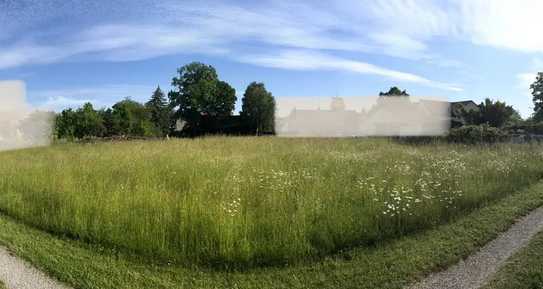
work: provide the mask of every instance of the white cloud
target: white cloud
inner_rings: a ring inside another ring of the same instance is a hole
[[[149,16],[136,22],[130,16],[120,16],[117,22],[112,21],[78,30],[62,30],[53,44],[21,43],[0,45],[0,68],[12,67],[30,63],[44,63],[60,60],[74,55],[97,53],[110,60],[135,60],[170,54],[191,52],[216,53],[225,53],[231,50],[232,44],[250,41],[288,48],[353,51],[374,53],[425,61],[436,64],[457,62],[440,55],[427,44],[433,39],[439,37],[530,52],[543,50],[543,38],[537,36],[539,15],[543,9],[543,2],[536,0],[460,0],[456,1],[406,0],[338,0],[321,4],[309,1],[293,3],[270,1],[256,3],[252,5],[226,4],[222,2],[200,3],[195,1],[150,3],[139,6],[147,7]]]
[[[368,36],[376,43],[381,46],[384,51],[388,55],[404,57],[417,59],[424,58],[426,53],[427,47],[423,42],[414,39],[407,36],[403,34],[392,33],[388,32],[389,33],[373,33]]]
[[[220,54],[232,59],[243,59],[254,64],[272,66],[264,55],[276,55],[276,50],[312,50],[315,54],[334,55],[336,51],[348,51],[352,53],[371,53],[403,58],[448,68],[461,66],[458,60],[450,59],[432,43],[435,39],[444,39],[503,48],[525,52],[543,52],[543,38],[539,37],[539,15],[543,9],[543,2],[536,0],[460,0],[456,1],[406,0],[338,0],[322,3],[311,1],[291,3],[280,1],[257,2],[250,4],[227,4],[223,2],[166,1],[158,2],[151,1],[143,5],[129,5],[146,8],[137,15],[149,15],[140,19],[131,14],[108,18],[91,26],[59,27],[46,42],[36,34],[30,33],[23,39],[11,35],[0,37],[0,69],[30,64],[58,62],[74,56],[87,56],[110,61],[126,61],[146,59],[159,56],[183,53]],[[312,65],[317,69],[343,69],[420,83],[434,87],[437,83],[420,76],[374,66],[369,63],[335,59],[326,65]],[[298,60],[282,56],[273,60],[275,66],[286,61],[281,67],[286,69]],[[251,61],[242,55],[247,51],[260,55],[259,61]],[[39,28],[40,20],[33,25],[24,22],[25,29]],[[54,8],[46,13],[48,19],[54,19]],[[26,22],[32,21],[37,15],[24,16]],[[297,63],[296,69],[311,64]],[[437,87],[448,87],[439,83]],[[17,40],[8,43],[6,39]],[[88,12],[75,14],[80,16]]]
[[[155,87],[143,85],[133,85],[128,84],[124,85],[107,85],[99,87],[82,87],[66,89],[47,90],[33,91],[29,91],[28,94],[31,99],[43,99],[45,100],[35,104],[38,108],[43,109],[59,111],[66,108],[76,108],[87,102],[91,102],[96,108],[108,107],[121,100],[127,97],[137,101],[144,102],[149,99]]]
[[[0,49],[0,69],[15,67],[28,64],[43,64],[60,61],[73,56],[87,54],[99,55],[102,59],[114,61],[123,61],[147,59],[158,56],[180,53],[201,53],[212,54],[225,52],[218,43],[214,43],[211,39],[205,39],[196,31],[185,30],[180,28],[171,28],[161,25],[115,25],[109,24],[91,27],[73,36],[62,36],[60,42],[46,45],[30,42],[17,43]]]
[[[250,8],[218,3],[210,6],[191,2],[164,4],[160,21],[155,22],[103,24],[85,28],[74,33],[60,33],[56,39],[47,44],[41,44],[37,41],[20,42],[0,49],[0,69],[35,63],[51,63],[75,56],[86,55],[100,59],[114,61],[126,61],[146,59],[158,56],[185,53],[221,54],[232,59],[248,59],[233,47],[237,44],[255,41],[264,56],[277,49],[301,49],[314,51],[314,55],[331,55],[332,50],[386,54],[399,57],[422,60],[439,65],[452,62],[433,53],[429,53],[421,35],[409,35],[382,24],[386,31],[381,31],[379,27],[368,27],[361,25],[354,15],[347,18],[337,14],[337,9],[312,3],[287,4],[276,2]],[[367,63],[338,59],[319,59],[327,65],[314,65],[313,69],[322,69],[347,70],[398,79],[451,90],[458,90],[454,87],[447,87],[419,76],[378,67]],[[260,61],[252,61],[253,64],[271,66],[264,57],[260,57]],[[294,69],[299,69],[304,63],[298,63]],[[291,58],[286,60],[291,63],[297,61]],[[411,5],[410,9],[414,10],[419,9]],[[275,59],[276,64],[282,60]],[[51,99],[52,103],[59,100]],[[288,68],[289,64],[281,67]]]
[[[530,89],[530,85],[535,81],[538,72],[543,72],[543,60],[537,57],[534,57],[531,62],[530,66],[529,71],[518,73],[516,76],[518,88],[526,94],[523,95],[531,95]]]
[[[177,53],[227,53],[233,44],[254,41],[258,44],[320,50],[336,50],[366,52],[418,59],[427,58],[437,58],[434,54],[425,56],[426,46],[423,41],[429,32],[416,35],[393,27],[406,27],[405,22],[410,23],[412,17],[421,18],[436,14],[435,19],[440,19],[441,13],[428,12],[424,15],[398,16],[399,10],[410,8],[409,13],[421,13],[427,10],[414,5],[403,7],[393,1],[388,5],[380,6],[373,2],[366,3],[367,8],[356,6],[348,13],[337,13],[342,9],[353,7],[352,3],[337,1],[336,5],[322,5],[310,2],[291,4],[283,2],[269,2],[249,7],[220,3],[202,3],[188,1],[183,3],[173,2],[160,3],[155,12],[153,3],[148,5],[151,14],[156,13],[154,21],[130,21],[120,17],[118,23],[100,24],[75,31],[62,29],[48,44],[30,43],[0,44],[0,68],[12,67],[32,63],[46,63],[81,54],[97,54],[109,60],[136,60]],[[367,9],[384,17],[390,15],[395,17],[389,20],[363,14]],[[422,26],[412,27],[412,31],[420,31],[432,26],[426,23]],[[407,19],[399,24],[393,19]],[[366,15],[366,22],[358,19]]]
[[[296,50],[286,50],[274,55],[251,55],[239,58],[240,61],[262,66],[286,69],[305,70],[325,70],[348,71],[356,73],[376,75],[400,81],[410,82],[438,88],[453,91],[462,91],[462,88],[449,84],[433,81],[415,74],[393,70],[381,67],[364,62],[346,59],[312,51]]]
[[[543,1],[537,0],[476,0],[438,1],[422,0],[418,1],[408,0],[378,0],[363,4],[368,10],[367,18],[373,19],[372,28],[376,29],[376,33],[388,35],[401,35],[424,43],[435,37],[446,37],[453,40],[470,42],[476,44],[508,49],[523,52],[543,52],[543,38],[537,36],[540,32],[540,16],[543,10]],[[398,41],[393,43],[403,49],[410,50],[409,42]]]
[[[65,58],[74,54],[74,53],[68,50],[61,50],[54,47],[44,46],[26,43],[9,47],[2,49],[0,47],[0,69],[15,67],[27,64],[41,64],[54,62]]]
[[[528,91],[531,84],[535,81],[537,73],[531,73],[528,72],[524,73],[520,73],[516,75],[517,81],[518,79],[518,84],[519,88],[523,89],[527,91]]]
[[[510,49],[525,52],[543,52],[543,38],[539,37],[540,29],[540,17],[543,10],[543,2],[538,0],[520,0],[516,1],[500,0],[469,1],[465,0],[462,4],[461,9],[463,17],[462,25],[465,33],[469,36],[474,43]]]

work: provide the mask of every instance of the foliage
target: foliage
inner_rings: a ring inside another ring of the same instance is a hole
[[[156,129],[162,137],[163,136],[168,135],[171,130],[172,126],[172,115],[170,106],[165,96],[160,87],[157,87],[153,94],[151,98],[145,105],[147,109],[150,113],[150,118]]]
[[[205,117],[219,120],[232,114],[236,99],[235,91],[228,83],[219,80],[216,70],[212,66],[197,62],[193,62],[178,69],[178,75],[172,79],[172,85],[176,89],[169,92],[169,96],[172,107],[177,109],[176,117],[184,120],[191,131],[195,134],[205,133],[207,131],[203,127],[203,120]]]
[[[415,146],[399,145],[385,140],[246,138],[204,138],[194,140],[118,143],[103,143],[92,146],[66,145],[30,150],[4,152],[0,154],[0,211],[35,227],[109,247],[120,248],[149,257],[186,263],[236,267],[291,263],[324,256],[355,245],[372,243],[401,236],[413,231],[434,226],[537,181],[543,173],[543,158],[539,146],[521,145],[472,146],[440,145]],[[267,157],[261,157],[264,148]]]
[[[149,102],[145,105],[127,98],[114,104],[111,108],[103,109],[96,111],[89,102],[77,110],[67,109],[56,115],[55,122],[55,136],[59,139],[66,139],[70,140],[77,139],[101,137],[144,137],[163,136],[169,132],[171,120],[169,106],[163,102],[164,96],[160,97],[160,90],[156,90],[154,95]]]
[[[142,104],[128,98],[113,105],[111,112],[113,122],[111,126],[115,129],[111,133],[111,135],[136,136],[152,136],[161,134],[160,130],[154,126],[151,117],[152,116],[151,112]]]
[[[528,134],[543,135],[543,122],[526,121],[524,122],[518,123],[508,126],[507,129],[510,133],[521,134]]]
[[[543,121],[543,72],[538,72],[536,79],[530,86],[531,91],[533,98],[534,107],[534,111],[533,118],[537,121]]]
[[[389,91],[385,92],[381,92],[380,91],[379,96],[409,96],[409,94],[404,89],[403,91],[398,88],[399,87],[394,86],[390,88]]]
[[[57,138],[64,138],[69,139],[89,137],[89,136],[100,137],[106,135],[106,128],[104,125],[104,121],[100,113],[97,112],[93,107],[91,103],[85,103],[82,107],[76,110],[66,109],[56,116],[55,123],[55,131]]]
[[[95,244],[89,244],[84,241],[60,237],[34,228],[4,215],[0,215],[0,243],[14,253],[74,288],[89,289],[105,289],[130,288],[134,289],[165,288],[173,289],[190,288],[232,288],[249,289],[286,288],[299,289],[316,288],[367,289],[398,289],[405,288],[414,281],[466,258],[507,228],[520,217],[543,204],[543,185],[539,183],[525,190],[520,190],[496,202],[488,203],[473,212],[464,214],[450,223],[443,224],[434,229],[418,232],[391,242],[385,242],[370,246],[358,246],[347,249],[322,260],[283,267],[272,267],[246,271],[218,271],[194,266],[187,268],[174,263],[158,263],[148,258],[134,258],[133,254]],[[539,249],[531,260],[538,261]],[[523,275],[518,275],[520,280],[524,280]],[[541,267],[530,267],[536,270]]]
[[[543,288],[543,267],[541,263],[543,259],[543,233],[538,233],[527,246],[518,253],[508,260],[507,264],[499,270],[492,281],[482,289],[532,289]]]
[[[267,91],[263,83],[252,82],[247,88],[242,99],[242,110],[240,115],[246,122],[252,132],[257,135],[265,133],[274,133],[275,129],[275,100],[272,94]]]
[[[497,101],[493,101],[488,98],[486,98],[484,102],[482,102],[478,105],[479,109],[478,111],[463,112],[464,116],[466,120],[467,124],[476,125],[487,124],[493,127],[503,127],[504,125],[519,122],[521,119],[519,114],[512,106],[508,105],[504,102]]]
[[[103,122],[103,120],[98,113],[93,107],[92,103],[86,103],[75,112],[74,136],[78,138],[82,138],[86,136],[103,136],[105,132],[105,128]]]
[[[482,143],[495,143],[500,142],[505,140],[509,137],[506,132],[498,128],[492,127],[486,124],[480,125],[468,125],[457,128],[451,129],[447,137],[448,141],[455,143],[475,144]]]
[[[57,138],[70,139],[70,140],[75,138],[76,117],[76,113],[71,109],[66,109],[56,116],[55,121],[55,135]]]

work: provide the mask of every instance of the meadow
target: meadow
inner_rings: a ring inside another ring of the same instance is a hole
[[[169,262],[227,267],[243,267],[294,263],[322,257],[355,246],[365,245],[401,236],[417,230],[433,227],[535,183],[543,176],[543,154],[539,145],[520,145],[468,146],[443,144],[415,145],[400,144],[384,139],[306,139],[209,137],[189,140],[120,142],[89,144],[65,144],[42,148],[8,151],[0,153],[0,211],[29,225],[57,234]]]

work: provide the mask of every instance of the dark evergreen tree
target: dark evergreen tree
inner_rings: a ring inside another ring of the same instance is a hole
[[[165,95],[160,88],[160,85],[154,92],[151,98],[145,105],[150,113],[151,120],[157,130],[161,136],[168,135],[170,131],[172,122],[171,120],[172,116],[170,106],[166,99]]]

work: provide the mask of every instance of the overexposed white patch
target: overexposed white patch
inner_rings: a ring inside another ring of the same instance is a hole
[[[437,98],[427,98],[400,96],[385,96],[381,97],[335,97],[331,98],[321,97],[314,98],[306,97],[286,97],[277,99],[276,122],[276,131],[279,136],[308,137],[341,137],[364,136],[437,136],[447,134],[450,127],[450,105],[448,101]]]
[[[26,102],[25,95],[25,84],[21,81],[0,81],[0,150],[14,149],[48,145],[51,140],[54,115],[50,112],[36,110]]]

